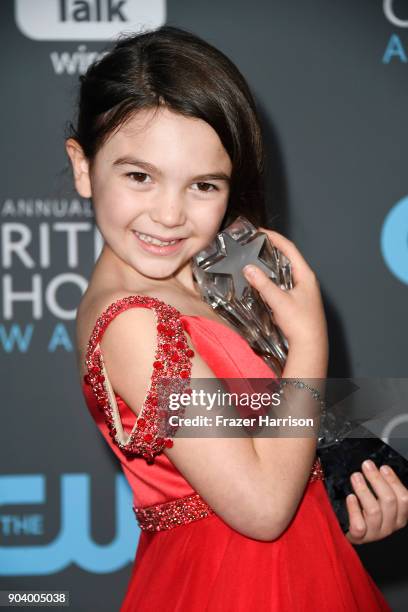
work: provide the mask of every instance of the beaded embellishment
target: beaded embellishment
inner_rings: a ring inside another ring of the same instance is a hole
[[[201,497],[198,493],[194,493],[181,498],[143,508],[132,507],[135,514],[140,528],[146,531],[158,531],[167,530],[178,526],[185,525],[191,522],[215,514],[212,509]]]
[[[162,503],[142,508],[133,507],[134,512],[140,529],[144,531],[155,532],[171,529],[175,527],[185,525],[194,521],[213,515],[214,511],[201,497],[197,492],[189,495]],[[321,463],[319,458],[316,458],[311,471],[309,482],[313,482],[319,480],[324,480],[324,474]]]
[[[87,347],[86,360],[87,373],[84,377],[84,382],[90,386],[109,429],[109,435],[126,456],[131,457],[138,455],[146,459],[147,463],[153,463],[155,455],[159,454],[164,448],[173,446],[173,440],[163,432],[163,417],[166,413],[167,402],[163,403],[163,390],[166,379],[172,379],[174,393],[174,380],[180,381],[176,392],[188,392],[187,386],[191,379],[191,359],[195,352],[189,348],[178,310],[156,298],[139,295],[135,295],[122,298],[114,302],[98,317]],[[119,314],[129,308],[141,306],[154,308],[157,319],[157,345],[150,385],[140,412],[127,439],[122,424],[115,394],[108,378],[100,346],[103,334],[110,322]],[[170,430],[173,435],[179,426],[171,426]]]
[[[310,475],[309,482],[313,482],[317,480],[324,480],[324,473],[321,462],[319,458],[316,458],[316,459],[312,467],[312,470]]]

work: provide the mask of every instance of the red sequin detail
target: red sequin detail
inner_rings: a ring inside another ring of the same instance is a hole
[[[133,295],[116,300],[98,317],[87,346],[86,360],[87,373],[84,377],[85,382],[90,385],[109,430],[109,434],[116,445],[130,458],[141,456],[149,463],[154,462],[154,456],[160,453],[164,448],[173,446],[173,440],[168,437],[177,431],[178,426],[169,426],[163,418],[163,405],[159,411],[157,392],[163,393],[166,380],[170,383],[169,393],[174,392],[174,384],[177,380],[181,382],[177,387],[178,394],[184,392],[184,385],[189,384],[191,373],[191,361],[187,354],[188,344],[178,310],[156,298],[138,295]],[[131,307],[146,307],[154,309],[157,317],[157,345],[150,385],[145,400],[132,430],[125,441],[118,435],[115,419],[120,422],[120,415],[111,404],[102,368],[104,364],[100,344],[104,332],[109,324],[117,315]],[[177,361],[171,357],[177,346]],[[177,413],[181,416],[185,409],[181,406]],[[172,348],[173,353],[169,353]]]
[[[323,468],[321,462],[319,458],[317,458],[314,463],[312,467],[312,469],[309,481],[313,482],[317,480],[324,480],[324,473]]]
[[[150,531],[154,532],[171,529],[175,527],[185,525],[191,522],[213,515],[214,511],[201,497],[197,492],[193,494],[167,502],[142,508],[133,507],[139,527],[145,531]],[[324,475],[320,460],[316,458],[311,471],[309,482],[313,482],[317,480],[324,480]]]
[[[137,508],[133,506],[134,511],[139,525],[142,530],[155,532],[169,529],[186,524],[213,514],[214,512],[200,496],[197,492],[190,495],[163,503],[143,508]]]

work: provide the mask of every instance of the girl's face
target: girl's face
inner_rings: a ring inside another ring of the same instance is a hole
[[[174,275],[199,251],[215,237],[227,208],[232,167],[231,161],[216,132],[203,120],[185,117],[161,106],[157,113],[150,109],[140,111],[106,141],[96,154],[92,169],[76,147],[76,153],[67,141],[67,151],[73,164],[76,187],[82,197],[92,197],[96,222],[108,248],[125,264],[140,274],[156,279]],[[165,241],[177,240],[176,245],[162,246],[145,242],[137,234],[158,237]]]

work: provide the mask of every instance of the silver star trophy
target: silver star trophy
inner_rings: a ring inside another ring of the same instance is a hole
[[[213,241],[193,258],[192,269],[202,295],[203,300],[216,310],[220,317],[228,321],[275,373],[277,377],[281,377],[288,354],[289,344],[283,333],[276,323],[271,308],[266,304],[257,290],[249,284],[242,272],[242,268],[248,264],[254,264],[261,268],[275,284],[285,291],[294,288],[290,260],[272,244],[267,234],[258,230],[248,219],[241,215],[223,231],[219,232]],[[333,444],[349,433],[353,427],[351,422],[337,419],[335,413],[322,410],[318,441],[318,446],[322,447]]]
[[[274,320],[272,310],[262,299],[258,291],[250,285],[241,270],[244,266],[251,263],[258,266],[278,285],[286,291],[293,287],[291,269],[291,265],[287,257],[271,244],[266,234],[257,230],[253,224],[243,216],[239,217],[223,231],[218,233],[214,241],[193,258],[193,273],[201,291],[203,299],[223,318],[230,322],[248,342],[256,353],[262,357],[278,377],[281,376],[288,351],[288,342]]]

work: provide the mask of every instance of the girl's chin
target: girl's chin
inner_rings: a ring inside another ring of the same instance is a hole
[[[178,271],[190,262],[190,258],[183,258],[179,261],[172,259],[162,258],[158,261],[146,260],[138,257],[128,263],[133,267],[133,269],[144,277],[157,280],[165,280],[170,277],[174,277]]]

